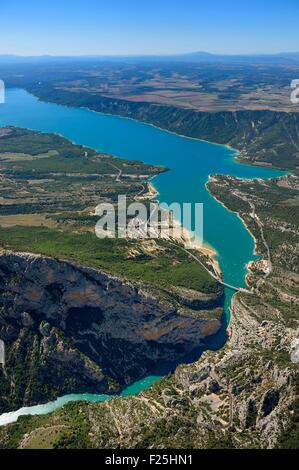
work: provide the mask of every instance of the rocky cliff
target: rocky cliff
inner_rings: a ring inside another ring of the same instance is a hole
[[[298,448],[299,423],[298,316],[299,311],[298,286],[298,216],[299,178],[290,176],[274,180],[244,180],[220,175],[209,180],[209,190],[230,209],[238,212],[256,239],[256,250],[264,258],[251,263],[247,281],[252,293],[239,292],[233,298],[229,339],[224,348],[216,352],[205,352],[199,360],[190,365],[180,365],[173,374],[137,396],[124,398],[120,397],[105,403],[95,404],[74,403],[44,418],[29,418],[0,430],[0,441],[4,447],[27,447],[46,444],[50,447],[145,448],[273,448],[281,447]],[[36,442],[40,432],[44,432],[45,442]],[[53,437],[57,424],[64,427]],[[78,424],[78,416],[83,422]]]
[[[159,301],[153,296],[128,283],[97,270],[41,256],[19,253],[5,252],[0,255],[0,339],[4,341],[6,357],[4,370],[0,371],[1,379],[0,411],[4,411],[26,404],[32,404],[48,400],[53,397],[72,392],[108,393],[117,390],[150,372],[159,363],[176,361],[200,346],[204,338],[217,332],[221,326],[218,319],[202,319],[198,311],[183,314],[168,303]],[[204,299],[217,306],[222,304],[222,293]]]
[[[72,106],[85,107],[98,112],[109,114],[115,114],[136,119],[179,134],[221,144],[227,144],[239,151],[240,157],[243,161],[261,165],[273,166],[298,172],[298,157],[299,139],[298,135],[299,113],[277,112],[266,110],[252,110],[205,112],[200,112],[189,109],[185,109],[174,106],[142,102],[131,102],[124,99],[117,99],[86,92],[75,92],[46,85],[31,86],[27,87],[28,91],[34,94],[42,100]]]

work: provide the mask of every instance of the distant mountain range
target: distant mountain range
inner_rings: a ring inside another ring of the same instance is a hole
[[[235,55],[214,54],[200,51],[182,54],[166,55],[123,55],[113,56],[97,55],[75,56],[49,56],[51,55],[36,56],[0,55],[0,64],[34,63],[41,62],[54,62],[93,61],[137,61],[144,62],[148,61],[163,62],[175,62],[198,63],[227,63],[231,62],[238,63],[261,63],[276,64],[299,63],[299,52],[291,52],[272,54]]]
[[[212,54],[204,52],[196,52],[190,53],[177,55],[173,56],[168,56],[168,58],[172,58],[172,60],[184,61],[193,62],[251,62],[271,62],[275,63],[288,62],[299,62],[299,52],[288,53],[268,54],[239,55],[230,55]]]

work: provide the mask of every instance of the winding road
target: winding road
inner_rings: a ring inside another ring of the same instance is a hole
[[[191,257],[205,269],[208,273],[211,276],[219,283],[226,288],[238,292],[249,294],[254,294],[253,290],[237,287],[227,283],[222,279],[220,275],[218,275],[214,272],[210,271],[206,265],[193,253],[189,250],[182,246],[178,243],[172,242],[169,239],[168,242],[176,247],[181,249],[190,257]],[[159,204],[155,204],[155,208],[151,212],[149,218],[145,221],[140,220],[138,229],[140,233],[147,237],[147,226],[151,219],[155,211]],[[122,170],[121,170],[115,165],[110,163],[110,165],[114,167],[118,172],[115,180],[119,182],[122,174]],[[140,192],[135,195],[134,200],[137,200],[145,190],[144,184],[142,184],[142,188]],[[266,243],[263,236],[264,241],[266,245]],[[268,252],[270,257],[270,250],[269,252]]]

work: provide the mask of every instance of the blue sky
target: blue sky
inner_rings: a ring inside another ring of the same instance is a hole
[[[299,0],[149,0],[15,0],[0,0],[0,54],[38,55],[43,54],[62,55],[111,54],[162,54],[198,51],[205,51],[217,53],[254,53],[288,51],[299,51]]]

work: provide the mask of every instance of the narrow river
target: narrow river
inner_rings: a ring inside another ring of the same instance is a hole
[[[158,200],[169,204],[173,202],[184,203],[204,203],[204,241],[217,251],[217,257],[226,282],[239,287],[245,287],[246,264],[251,260],[257,258],[254,254],[254,241],[236,214],[229,212],[210,195],[205,186],[210,174],[223,174],[246,178],[270,178],[282,175],[282,172],[266,168],[241,165],[234,158],[235,152],[225,147],[176,135],[136,121],[115,116],[98,114],[84,109],[73,108],[42,102],[22,89],[7,90],[5,104],[0,106],[0,126],[11,125],[47,132],[54,132],[60,134],[76,143],[124,158],[169,167],[170,171],[155,178],[154,184],[160,195]],[[15,421],[21,414],[44,414],[55,410],[69,401],[82,400],[100,402],[112,397],[104,395],[77,394],[64,396],[51,403],[25,408],[0,416],[0,425]],[[160,376],[151,376],[133,384],[121,393],[122,396],[136,394],[152,385]],[[229,320],[229,308],[232,292],[226,291],[226,297],[224,329]],[[217,349],[223,345],[223,337],[218,337],[211,344],[211,349]]]

